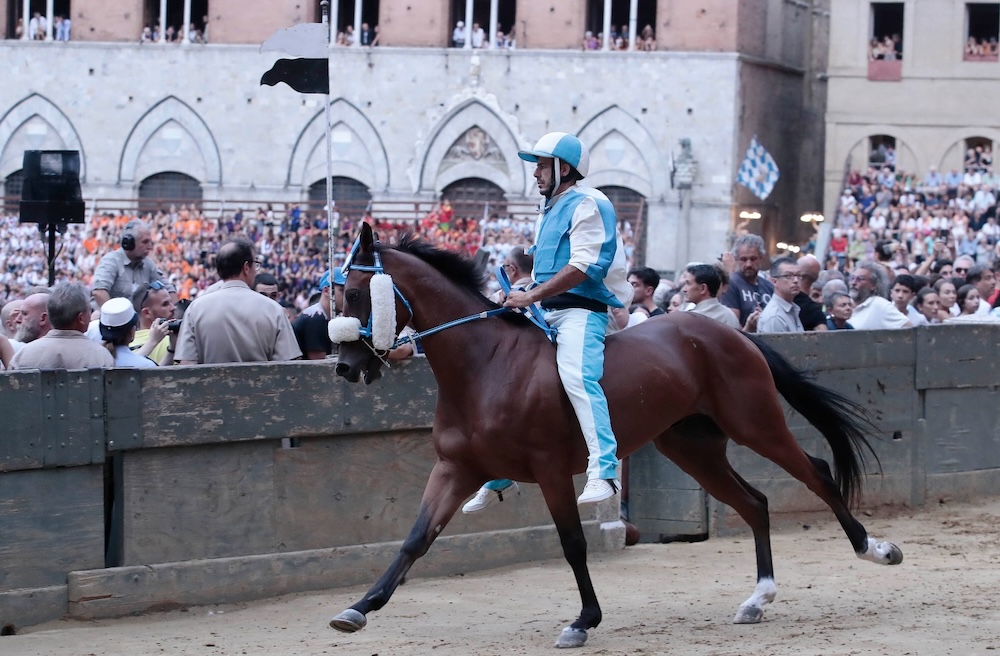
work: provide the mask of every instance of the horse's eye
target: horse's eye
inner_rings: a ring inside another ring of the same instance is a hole
[[[352,289],[346,293],[345,297],[348,302],[353,303],[358,302],[361,297],[360,291],[356,289]]]

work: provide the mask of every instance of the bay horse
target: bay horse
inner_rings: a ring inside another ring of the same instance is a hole
[[[404,235],[395,248],[379,244],[366,223],[346,264],[344,313],[356,327],[353,336],[341,341],[336,373],[349,381],[370,383],[381,376],[387,330],[393,338],[408,323],[421,334],[424,351],[439,387],[432,432],[436,456],[413,527],[389,568],[364,597],[330,621],[331,627],[349,633],[364,628],[369,613],[384,607],[414,562],[425,554],[464,500],[490,479],[507,479],[538,484],[556,527],[565,557],[574,573],[583,605],[578,618],[561,632],[556,647],[581,647],[603,617],[585,560],[587,551],[572,476],[585,470],[588,452],[572,408],[558,377],[552,342],[521,315],[501,309],[480,294],[483,272],[471,259]],[[733,509],[751,526],[757,554],[757,585],[752,595],[738,607],[735,623],[757,623],[775,595],[767,499],[732,469],[725,452],[729,438],[777,464],[824,501],[837,517],[858,557],[887,566],[903,561],[897,545],[872,539],[848,508],[862,490],[866,415],[859,405],[813,382],[770,347],[702,315],[676,312],[608,336],[603,380],[621,458],[650,441],[713,496]],[[805,453],[788,430],[778,393],[824,435],[833,453],[835,475],[826,462]],[[393,325],[372,328],[374,279],[383,304],[395,309]]]

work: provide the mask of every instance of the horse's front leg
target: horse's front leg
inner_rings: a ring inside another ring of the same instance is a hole
[[[367,613],[381,609],[386,604],[414,562],[426,553],[430,546],[451,519],[462,501],[478,487],[481,481],[461,472],[454,465],[439,460],[432,470],[423,495],[417,519],[394,561],[378,581],[360,601],[331,619],[329,624],[332,628],[345,632],[356,632],[367,624]]]
[[[556,643],[556,648],[582,647],[588,638],[587,630],[598,626],[603,617],[590,576],[587,564],[587,545],[576,500],[576,495],[571,478],[568,474],[564,476],[557,476],[540,485],[545,500],[558,532],[565,557],[572,569],[581,595],[582,609],[578,619],[570,625],[564,628]]]

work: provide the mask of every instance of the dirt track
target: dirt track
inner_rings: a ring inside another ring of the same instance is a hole
[[[773,538],[779,595],[760,625],[731,625],[737,606],[752,592],[754,564],[751,539],[714,539],[698,544],[643,545],[591,558],[591,568],[605,617],[579,654],[778,655],[883,654],[897,656],[1000,654],[1000,503],[999,499],[976,504],[935,504],[926,511],[860,517],[875,537],[895,540],[905,552],[904,564],[886,568],[856,559],[835,521],[777,531]],[[326,626],[329,617],[350,605],[365,591],[363,587],[296,595],[254,604],[193,609],[148,616],[96,622],[60,621],[29,629],[16,636],[0,637],[0,654],[11,656],[202,654],[218,656],[309,654],[391,655],[552,654],[555,637],[579,610],[579,599],[568,565],[560,561],[433,580],[415,579],[399,589],[387,608],[369,616],[369,627],[354,635],[339,634]]]

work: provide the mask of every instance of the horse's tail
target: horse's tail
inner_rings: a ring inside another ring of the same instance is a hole
[[[762,353],[772,374],[777,390],[796,411],[821,432],[831,448],[835,467],[835,479],[848,506],[860,499],[864,473],[865,449],[878,461],[878,457],[867,440],[866,432],[875,428],[870,414],[859,404],[813,381],[807,373],[795,367],[772,347],[751,335],[746,335]]]

